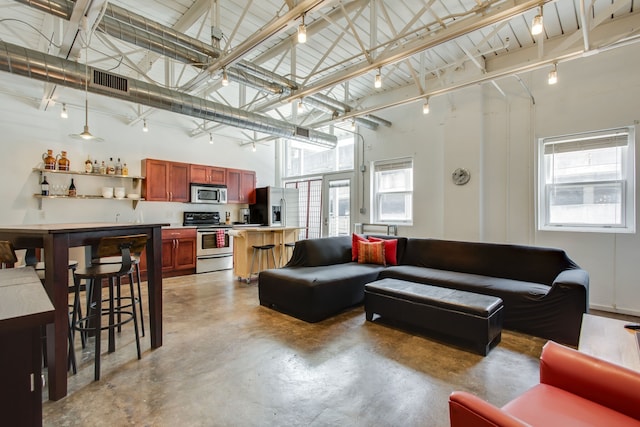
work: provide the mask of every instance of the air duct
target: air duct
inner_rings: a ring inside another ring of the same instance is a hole
[[[127,78],[92,67],[88,67],[93,80],[89,85],[89,91],[106,96],[207,120],[231,126],[295,140],[333,149],[338,144],[336,136],[310,129],[308,131],[308,137],[303,136],[296,125],[254,113],[230,107],[211,101],[176,91],[159,87],[142,81]],[[46,82],[83,90],[85,78],[85,66],[68,60],[4,42],[0,42],[0,70]],[[100,82],[117,82],[120,89],[98,83],[94,76],[100,76]]]
[[[97,28],[111,36],[151,51],[197,67],[206,69],[211,60],[219,58],[222,54],[221,50],[206,43],[118,6],[109,3]],[[300,88],[295,82],[247,61],[241,60],[226,69],[233,81],[245,84],[258,90],[274,94],[290,94]],[[16,1],[69,20],[75,4],[72,0],[16,0]],[[326,108],[320,107],[320,103],[329,105],[332,114],[336,111],[340,114],[350,113],[351,107],[328,96],[316,92],[304,98],[316,100],[320,109],[326,111]],[[377,124],[391,126],[390,122],[372,115],[359,123],[371,129],[375,129]]]

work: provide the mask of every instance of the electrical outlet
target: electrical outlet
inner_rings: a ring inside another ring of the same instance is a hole
[[[360,211],[359,209],[360,214],[366,214],[366,208],[360,208]]]

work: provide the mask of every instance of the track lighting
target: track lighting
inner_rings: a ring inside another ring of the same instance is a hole
[[[227,73],[225,68],[223,68],[222,80],[221,85],[225,87],[229,85],[229,81]]]
[[[351,129],[354,130],[356,129],[356,124],[355,120],[356,119],[352,120],[351,125]]]
[[[297,37],[298,43],[302,44],[306,43],[307,39],[307,35],[306,26],[304,22],[305,15],[304,12],[301,16],[302,20],[301,24],[298,27]]]
[[[62,105],[62,109],[60,115],[60,117],[64,119],[68,118],[68,113],[66,108],[66,104],[63,103]]]
[[[377,74],[375,75],[374,86],[377,89],[382,87],[381,69],[379,67]]]
[[[538,14],[533,18],[531,30],[531,34],[535,36],[536,35],[541,34],[543,30],[543,20],[542,7],[540,7],[540,9],[539,14]]]
[[[557,63],[554,63],[554,67],[548,74],[548,83],[549,85],[553,85],[557,83],[558,79],[557,70]]]
[[[303,112],[304,110],[304,106],[303,101],[304,100],[300,99],[297,106],[298,110],[298,112]]]
[[[148,132],[149,130],[147,124],[146,119],[143,119],[143,132]]]
[[[254,141],[252,144],[252,151],[255,152],[256,152],[256,145]]]
[[[212,133],[209,133],[209,144],[213,144],[214,142],[213,136]]]
[[[424,115],[425,115],[429,114],[430,110],[429,101],[428,97],[423,104],[423,108],[422,110]]]

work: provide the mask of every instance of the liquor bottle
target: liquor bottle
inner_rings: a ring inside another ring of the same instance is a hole
[[[111,175],[115,174],[115,166],[113,160],[113,158],[111,157],[108,164],[107,169],[107,174],[111,174]]]
[[[115,166],[115,174],[118,175],[122,175],[122,164],[120,158],[118,158],[116,163]]]
[[[41,183],[41,195],[44,196],[48,196],[49,194],[49,184],[46,178],[47,177],[43,175],[43,179]]]
[[[88,156],[86,161],[85,162],[85,173],[92,173],[93,169],[93,166],[89,156]]]
[[[93,174],[99,174],[100,172],[100,168],[96,159],[93,164],[92,171]]]
[[[77,193],[76,187],[74,183],[74,179],[72,177],[71,182],[71,183],[68,190],[68,196],[71,197],[76,197]]]
[[[128,167],[126,163],[125,162],[122,168],[122,175],[124,176],[128,176],[129,171]]]
[[[105,164],[105,163],[104,159],[101,163],[99,170],[99,173],[102,174],[106,174],[107,172],[107,168]]]

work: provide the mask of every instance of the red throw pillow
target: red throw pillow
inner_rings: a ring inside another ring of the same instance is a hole
[[[358,241],[358,263],[377,264],[385,265],[385,248],[383,242],[376,242]]]
[[[358,259],[358,241],[367,242],[369,241],[366,238],[355,233],[352,233],[352,261],[357,261]]]
[[[369,237],[369,242],[383,242],[385,249],[385,260],[387,265],[397,265],[397,247],[398,239],[384,239],[373,237]]]

